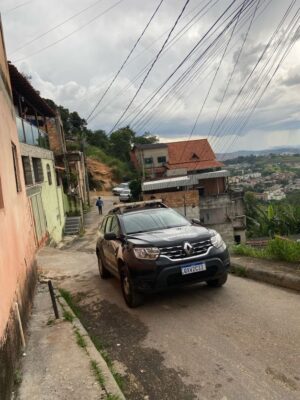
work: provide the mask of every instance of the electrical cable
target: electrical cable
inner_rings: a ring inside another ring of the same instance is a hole
[[[206,15],[209,10],[221,0],[215,0],[213,4],[205,11],[204,11],[207,6],[213,1],[209,0],[205,6],[201,8],[179,32],[170,40],[165,48],[161,54],[165,54],[179,39],[183,37],[186,32],[197,22],[205,15]],[[148,62],[129,83],[125,86],[118,92],[114,98],[105,105],[91,118],[89,122],[93,121],[96,117],[110,105],[116,101],[116,98],[131,87],[134,86],[134,83],[137,82],[140,77],[145,73],[147,69],[151,64],[154,58]],[[146,50],[150,48],[156,42],[167,33],[169,32],[169,28],[157,39],[129,62],[128,65],[135,60]],[[185,18],[193,12],[189,12],[184,18]],[[200,6],[198,5],[193,11]],[[202,10],[205,13],[201,14]],[[200,3],[200,4],[205,1],[205,0]],[[192,23],[193,19],[195,21]]]
[[[195,120],[195,121],[188,138],[184,146],[180,157],[178,162],[179,164],[187,147],[189,141],[190,141],[198,123],[200,117],[205,106],[214,84],[219,71],[224,59],[229,45],[231,41],[237,25],[239,21],[240,16],[243,11],[245,6],[248,0],[244,0],[240,9],[237,15],[237,17],[228,41],[223,52],[215,72],[206,95],[199,111]]]
[[[84,28],[89,25],[96,20],[104,15],[124,1],[125,0],[118,0],[117,2],[102,12],[91,19],[86,23],[82,25],[65,36],[38,50],[25,57],[15,60],[14,63],[17,63],[32,57],[46,50],[63,41]]]
[[[154,12],[151,16],[145,27],[132,48],[126,58],[117,72],[104,92],[86,119],[87,122],[100,104],[105,96],[108,92],[119,75],[123,69],[132,54],[139,43],[143,37],[147,29],[151,23],[158,11],[162,4],[164,0],[160,0],[160,1],[156,8]]]
[[[145,76],[138,88],[135,94],[116,123],[114,125],[110,132],[111,133],[116,127],[122,119],[128,110],[139,93],[141,89],[152,70],[162,52],[166,45],[171,35],[176,27],[190,0],[186,0],[186,1],[180,13],[175,22],[168,35],[161,48],[157,54],[155,58]]]
[[[49,33],[62,26],[73,19],[80,15],[89,9],[90,9],[99,3],[103,1],[104,0],[98,0],[87,7],[74,14],[70,17],[66,19],[60,23],[54,26],[48,30],[30,40],[17,48],[9,55],[10,57],[21,49],[28,46],[28,45],[45,36]]]
[[[139,118],[138,122],[134,124],[135,130],[142,130],[149,122],[153,118],[153,114],[155,110],[169,97],[171,93],[178,96],[173,103],[173,105],[171,101],[168,102],[168,108],[171,113],[173,108],[174,109],[177,103],[181,98],[186,89],[184,86],[190,86],[194,82],[198,75],[202,72],[201,76],[201,80],[197,84],[198,87],[203,81],[205,82],[208,77],[212,72],[211,70],[205,77],[203,74],[210,66],[208,62],[213,63],[213,59],[216,58],[216,53],[220,50],[221,52],[225,45],[222,43],[219,47],[215,47],[212,53],[206,58],[208,59],[203,59],[202,63],[191,76],[187,81],[185,76],[183,80],[181,77],[179,82],[178,79],[160,98],[158,102],[155,103],[150,110],[147,111],[148,114],[153,113],[149,116],[145,115]],[[248,18],[247,15],[250,9],[242,16],[240,26],[246,23]],[[272,0],[269,0],[257,17],[258,18],[263,14],[266,9],[270,4]],[[235,47],[236,43],[232,44],[230,51]],[[263,4],[265,0],[261,0],[261,4]],[[204,71],[201,69],[205,65]],[[236,31],[239,32],[241,27]],[[153,129],[147,128],[151,130]]]

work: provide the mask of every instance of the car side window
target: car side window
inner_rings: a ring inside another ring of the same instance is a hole
[[[105,218],[100,225],[100,229],[99,227],[100,232],[104,233],[105,231],[105,227],[107,220],[107,218]]]
[[[110,232],[112,232],[116,234],[118,236],[120,232],[118,221],[117,217],[115,216],[114,216],[111,218],[112,220],[110,228]]]
[[[105,233],[107,233],[111,232],[111,228],[112,218],[114,217],[108,217],[107,220],[105,227]]]

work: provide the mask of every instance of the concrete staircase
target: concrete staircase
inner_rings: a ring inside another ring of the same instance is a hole
[[[71,235],[76,235],[80,233],[81,225],[81,218],[76,216],[77,217],[67,217],[66,220],[65,224],[64,233],[66,236]]]

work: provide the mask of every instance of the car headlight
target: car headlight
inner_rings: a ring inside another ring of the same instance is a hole
[[[136,258],[141,259],[152,260],[156,260],[159,256],[160,253],[158,248],[154,247],[140,248],[136,247],[138,248],[133,248],[133,251]]]
[[[211,241],[212,245],[216,248],[219,248],[223,246],[226,246],[225,243],[222,238],[220,234],[216,232],[215,232],[213,236],[211,237]]]

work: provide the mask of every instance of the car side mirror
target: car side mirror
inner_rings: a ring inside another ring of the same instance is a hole
[[[197,225],[201,225],[201,221],[199,219],[193,218],[191,221],[192,223]]]
[[[113,232],[109,232],[104,234],[104,239],[109,241],[112,240],[117,240],[117,235]]]

